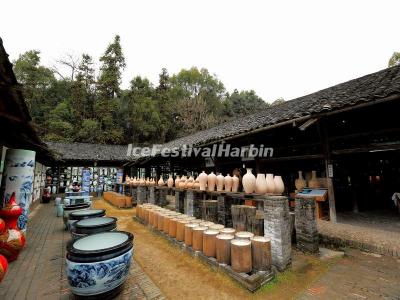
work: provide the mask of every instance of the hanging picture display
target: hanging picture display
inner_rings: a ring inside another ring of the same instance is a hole
[[[91,177],[90,169],[88,168],[83,168],[82,171],[82,183],[81,190],[83,193],[83,195],[89,195],[90,191],[91,180],[90,175]]]

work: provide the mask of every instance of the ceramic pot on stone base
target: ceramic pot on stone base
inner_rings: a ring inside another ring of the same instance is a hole
[[[267,192],[267,184],[266,179],[264,174],[258,173],[257,175],[255,189],[255,193],[263,195],[264,194]]]
[[[232,180],[232,192],[238,192],[239,190],[239,178],[235,175],[233,175]]]
[[[285,189],[283,181],[281,176],[274,176],[274,179],[275,189],[274,193],[277,194],[281,195],[284,191]]]
[[[198,177],[199,183],[199,187],[201,191],[205,191],[207,186],[208,177],[206,173],[203,170],[200,175]]]
[[[299,177],[295,180],[295,184],[296,190],[300,191],[301,190],[306,187],[306,182],[303,177],[302,171],[298,171]]]
[[[274,178],[273,174],[269,173],[267,174],[266,175],[267,191],[267,193],[271,194],[275,193],[275,187]]]

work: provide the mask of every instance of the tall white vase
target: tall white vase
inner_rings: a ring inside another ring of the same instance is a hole
[[[239,178],[235,175],[233,175],[232,180],[232,192],[238,192],[239,188]]]
[[[172,175],[170,174],[168,179],[167,182],[167,186],[170,188],[172,188],[174,184],[174,181]]]
[[[267,174],[266,175],[267,191],[267,193],[275,193],[275,187],[274,178],[273,174],[269,173]]]
[[[247,172],[243,177],[242,182],[243,188],[245,193],[249,194],[254,192],[256,183],[256,179],[254,175],[252,174],[252,170],[251,168],[247,168]]]
[[[264,174],[258,172],[256,180],[255,193],[260,194],[265,194],[267,191],[267,184],[266,179]]]
[[[17,223],[18,228],[25,233],[28,220],[29,210],[32,200],[33,184],[35,161],[35,153],[34,151],[19,149],[9,149],[6,151],[5,162],[5,167],[3,177],[4,194],[3,205],[9,202],[12,193],[15,193],[15,199],[22,209],[22,213],[19,217]]]
[[[217,191],[223,191],[224,185],[224,177],[221,173],[216,177],[217,183]]]
[[[281,176],[274,176],[275,190],[275,194],[281,194],[283,193],[285,188],[284,185],[283,181]]]
[[[212,171],[208,176],[207,187],[208,185],[208,191],[214,191],[215,189],[216,181],[216,177],[217,177]]]
[[[179,188],[179,186],[180,180],[181,180],[179,175],[178,174],[174,182],[175,186],[175,188]]]
[[[224,177],[224,182],[225,190],[226,192],[230,192],[232,191],[233,179],[228,173],[227,176]]]
[[[202,172],[198,177],[200,188],[200,190],[204,191],[206,190],[208,177],[206,173],[203,170]]]

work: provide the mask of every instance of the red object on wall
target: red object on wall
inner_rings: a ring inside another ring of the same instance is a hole
[[[0,218],[0,234],[3,234],[6,228],[6,225],[4,220]]]
[[[0,282],[2,281],[5,276],[6,273],[8,269],[8,262],[6,258],[2,255],[0,255]]]
[[[14,192],[11,196],[10,200],[0,211],[0,217],[4,219],[6,223],[7,228],[10,229],[18,229],[17,224],[18,218],[22,213],[22,209],[16,202],[15,198],[15,194]]]

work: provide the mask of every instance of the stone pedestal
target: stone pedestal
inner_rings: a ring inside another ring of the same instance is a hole
[[[148,186],[148,203],[156,204],[154,203],[156,202],[155,199],[156,195],[155,188],[154,186],[150,186],[149,188]]]
[[[187,190],[186,192],[186,196],[184,200],[184,213],[190,216],[194,216],[194,206],[195,196],[195,192],[191,190]]]
[[[137,187],[135,186],[136,187],[131,187],[131,191],[133,202],[137,202]]]
[[[315,202],[314,198],[309,197],[307,198],[296,198],[295,201],[296,205],[295,210],[295,218],[296,240],[296,245],[299,250],[310,253],[317,254],[319,251],[319,239],[316,221],[315,212]]]
[[[160,206],[163,207],[165,207],[167,204],[167,196],[168,190],[165,188],[158,188],[160,189],[156,189],[156,196],[155,203]]]
[[[230,206],[231,206],[229,198],[221,195],[217,197],[218,205],[218,223],[223,225],[226,227],[233,227],[232,223],[231,212]]]
[[[175,211],[183,213],[184,211],[184,207],[185,197],[186,191],[182,190],[175,190]]]
[[[290,230],[289,207],[287,197],[281,196],[268,196],[264,201],[264,236],[271,240],[271,246],[272,264],[280,271],[285,270],[291,263],[291,235]]]
[[[138,204],[142,204],[147,202],[147,190],[146,186],[138,186],[137,189],[137,202]]]

